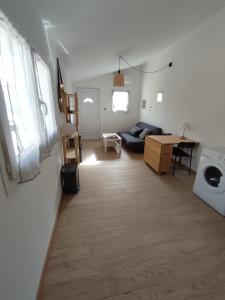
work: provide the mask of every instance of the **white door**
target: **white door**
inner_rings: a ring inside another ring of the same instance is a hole
[[[80,132],[83,138],[95,139],[100,137],[100,90],[96,88],[78,88],[77,90],[79,105],[79,124]]]

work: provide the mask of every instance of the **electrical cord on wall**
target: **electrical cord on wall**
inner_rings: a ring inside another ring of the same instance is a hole
[[[173,62],[168,62],[170,63],[164,66],[159,69],[152,71],[145,71],[137,68],[131,65],[123,56],[119,56],[119,67],[120,65],[120,60],[122,60],[131,68],[138,72],[144,73],[147,74],[152,74],[157,73],[161,71],[162,71],[167,68],[171,68],[173,66]]]

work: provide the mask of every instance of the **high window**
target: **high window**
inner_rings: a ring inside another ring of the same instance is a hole
[[[125,91],[113,91],[112,100],[112,111],[115,112],[128,112],[129,106],[129,92]]]

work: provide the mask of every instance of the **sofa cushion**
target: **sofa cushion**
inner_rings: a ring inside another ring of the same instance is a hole
[[[140,139],[140,138],[132,136],[129,132],[120,132],[119,134],[123,140],[127,143],[135,142],[139,143],[137,142],[142,142],[144,141]]]
[[[151,133],[150,129],[146,128],[139,134],[139,136],[138,137],[143,140],[143,138],[144,140],[146,136],[151,134]]]
[[[161,135],[162,133],[162,129],[152,125],[142,122],[139,122],[135,125],[138,127],[143,128],[141,129],[148,128],[150,130],[152,135]]]
[[[137,137],[143,130],[144,129],[137,126],[132,127],[129,131],[129,134],[135,137]]]

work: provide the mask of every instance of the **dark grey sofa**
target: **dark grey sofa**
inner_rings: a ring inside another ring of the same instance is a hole
[[[144,140],[137,137],[135,137],[128,132],[118,132],[118,135],[122,138],[122,142],[127,148],[133,152],[139,153],[144,152]],[[151,131],[150,135],[161,135],[162,133],[162,129],[146,123],[142,122],[139,122],[135,125],[143,129],[146,128],[147,128]]]

